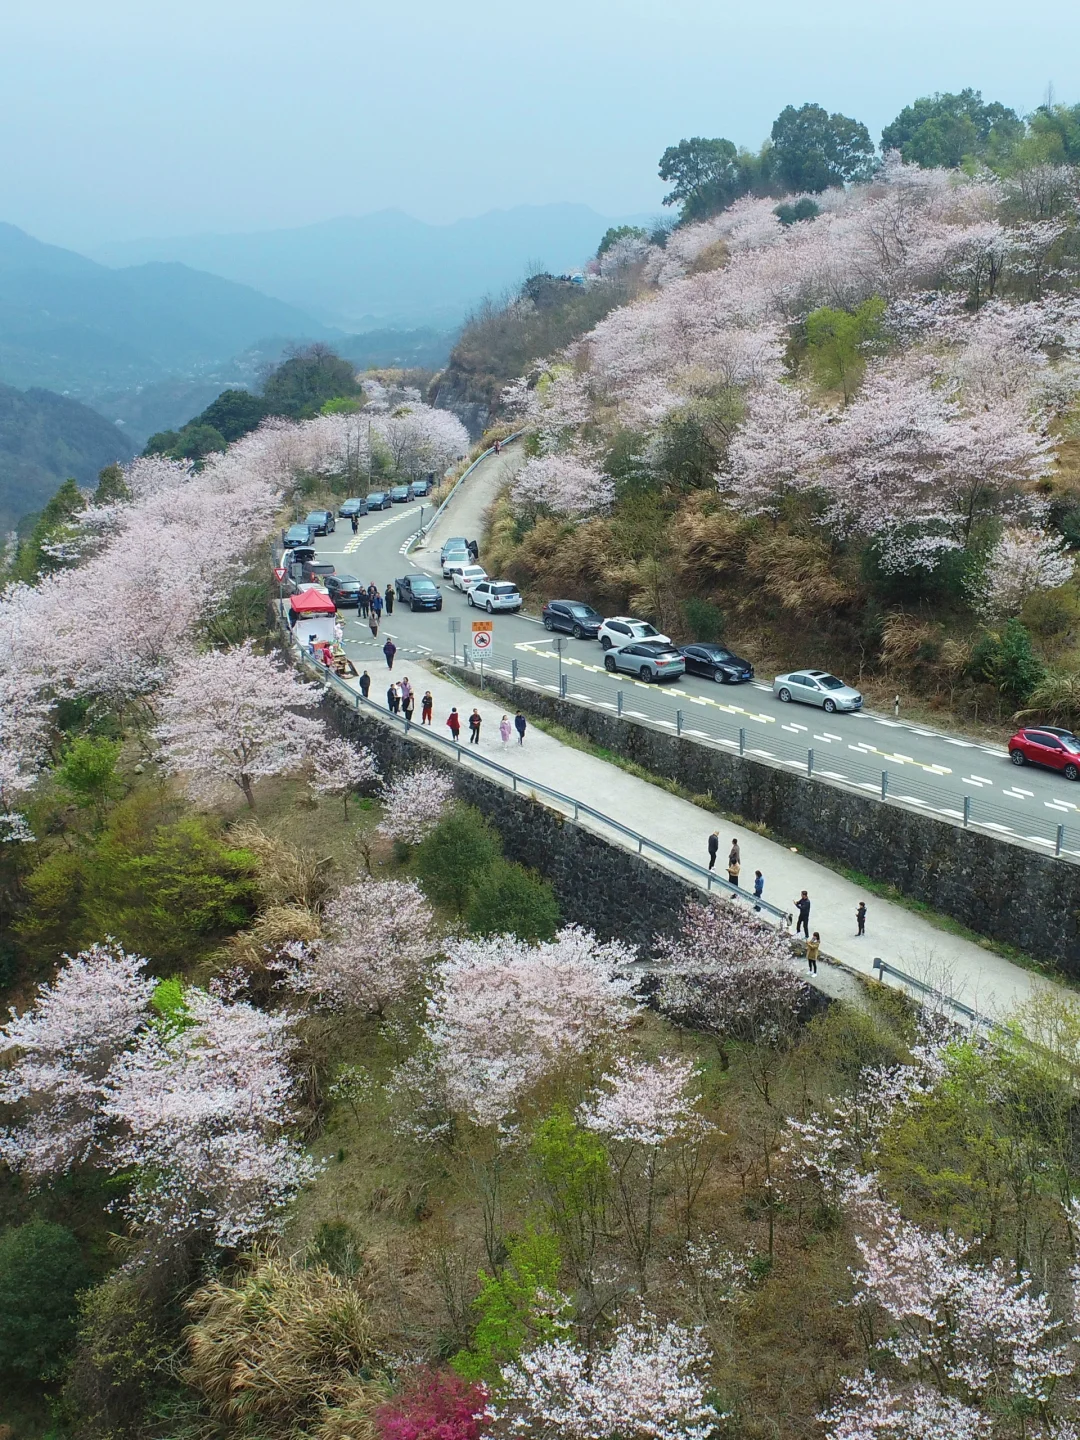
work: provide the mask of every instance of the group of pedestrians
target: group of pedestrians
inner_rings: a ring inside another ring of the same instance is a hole
[[[394,606],[395,594],[392,584],[387,584],[385,592],[381,592],[373,582],[366,587],[361,587],[358,596],[358,618],[367,620],[373,639],[377,636],[383,614],[392,615]]]
[[[816,974],[821,942],[820,933],[809,931],[811,903],[808,893],[804,888],[798,898],[792,902],[797,915],[795,935],[802,934],[806,941],[806,956],[810,973]],[[741,862],[741,851],[738,838],[733,837],[727,859],[727,877],[730,885],[740,887]],[[713,831],[708,838],[709,871],[715,870],[720,847],[719,831]],[[764,890],[764,876],[759,868],[754,873],[753,891],[754,909],[759,912]],[[867,907],[864,901],[860,901],[855,914],[858,936],[865,936]]]
[[[509,746],[512,734],[516,729],[519,745],[523,745],[528,722],[523,714],[519,709],[512,724],[507,714],[504,713],[499,724],[499,733],[504,749]],[[478,710],[475,706],[468,720],[469,730],[469,744],[479,746],[482,718]],[[459,742],[461,730],[461,717],[456,706],[451,708],[446,724],[455,743]]]

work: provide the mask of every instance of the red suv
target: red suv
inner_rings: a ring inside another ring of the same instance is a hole
[[[1008,745],[1010,760],[1018,767],[1030,763],[1061,771],[1070,782],[1080,779],[1080,740],[1072,732],[1051,727],[1032,727],[1018,731],[1010,740]]]

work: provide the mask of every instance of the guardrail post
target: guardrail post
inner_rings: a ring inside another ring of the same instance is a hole
[[[567,692],[567,675],[561,674],[559,682],[559,690],[560,698],[565,699]]]
[[[965,828],[969,825],[971,809],[971,797],[966,794],[963,798],[963,823]]]
[[[742,757],[745,753],[745,745],[746,735],[745,728],[740,728],[739,733],[739,753]]]
[[[579,817],[578,803],[575,799],[574,808],[574,820],[577,821]]]
[[[677,709],[676,714],[676,735],[681,737],[683,721],[683,712],[681,709]]]
[[[884,980],[883,965],[883,960],[879,957],[875,957],[873,961],[872,969],[878,973],[878,977],[880,980]]]
[[[883,801],[887,798],[889,779],[889,775],[887,771],[883,770],[881,773],[881,798]]]
[[[1058,824],[1056,833],[1055,856],[1060,857],[1064,843],[1064,824]]]
[[[515,656],[512,660],[512,681],[516,683],[518,678],[518,661]]]
[[[617,716],[621,718],[623,711],[623,698],[624,700],[623,692],[619,690],[616,697],[617,705]]]
[[[813,775],[814,765],[814,749],[809,749],[807,753],[807,772],[808,778]]]

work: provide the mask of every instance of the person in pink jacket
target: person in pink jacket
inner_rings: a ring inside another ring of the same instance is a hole
[[[499,731],[504,749],[508,747],[512,731],[512,726],[507,715],[505,713],[500,720]]]

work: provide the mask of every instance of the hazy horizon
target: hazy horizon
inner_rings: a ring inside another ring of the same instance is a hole
[[[662,150],[686,135],[720,135],[756,148],[782,106],[812,100],[865,121],[875,138],[902,106],[922,94],[969,85],[1025,113],[1039,104],[1055,81],[1063,100],[1074,100],[1064,59],[1080,46],[1080,15],[1039,0],[1026,8],[1022,29],[1002,4],[957,0],[948,8],[921,0],[889,13],[847,0],[773,0],[752,9],[681,0],[597,0],[588,6],[551,0],[541,17],[482,0],[468,0],[455,10],[424,0],[404,11],[328,0],[305,26],[287,0],[190,1],[181,13],[162,14],[138,0],[58,1],[47,7],[9,0],[0,70],[0,109],[9,129],[2,218],[51,243],[82,249],[128,240],[267,231],[398,209],[434,225],[524,204],[583,203],[603,215],[658,212],[664,189],[655,172]]]

